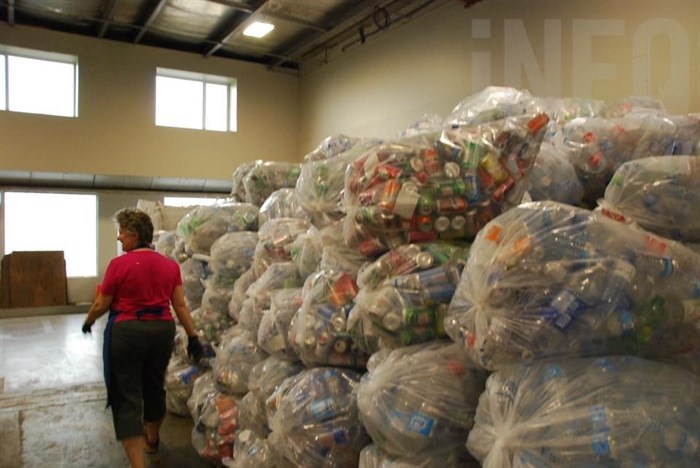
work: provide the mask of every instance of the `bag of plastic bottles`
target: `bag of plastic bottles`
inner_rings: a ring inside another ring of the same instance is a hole
[[[223,466],[230,468],[291,468],[294,466],[284,460],[280,460],[270,449],[266,438],[260,437],[249,430],[242,430],[237,433],[234,441],[233,458],[222,459]]]
[[[316,148],[304,156],[304,161],[305,163],[330,159],[348,150],[361,140],[360,138],[352,137],[342,134],[337,134],[325,137]]]
[[[541,104],[539,99],[532,96],[528,91],[505,87],[489,86],[474,94],[469,96],[457,104],[445,120],[445,126],[450,127],[479,125],[484,123],[503,119],[512,116],[518,116],[524,114],[542,112]]]
[[[645,229],[660,235],[684,242],[700,242],[700,216],[698,216],[700,203],[700,156],[675,156],[671,157],[655,157],[645,158],[623,164],[615,173],[605,192],[605,198],[600,205],[605,214],[609,214],[615,219],[635,222]]]
[[[550,116],[551,120],[550,124],[554,124],[559,127],[576,118],[583,117],[603,117],[606,110],[606,105],[605,101],[600,100],[573,98],[540,98],[539,101],[542,106],[544,111]]]
[[[543,142],[530,174],[528,192],[533,201],[540,201],[551,200],[578,206],[582,205],[583,188],[571,163],[554,146],[551,142]]]
[[[654,235],[635,226],[616,222],[600,213],[553,202],[535,202],[521,205],[495,219],[480,232],[472,245],[468,261],[448,311],[445,326],[447,334],[464,348],[476,362],[492,370],[508,364],[545,357],[629,354],[655,358],[696,347],[698,343],[688,342],[677,330],[700,325],[700,317],[690,313],[700,301],[700,256],[676,242]]]
[[[294,188],[300,173],[300,164],[294,163],[264,161],[257,161],[245,176],[243,180],[243,184],[245,188],[245,201],[257,206],[261,206],[268,197],[275,191],[282,188]]]
[[[288,334],[292,318],[302,305],[302,288],[291,288],[275,291],[271,296],[271,304],[270,309],[264,312],[258,329],[258,342],[263,349],[269,354],[283,360],[297,361],[299,358],[288,340]]]
[[[290,324],[288,336],[289,342],[301,361],[308,367],[324,365],[356,367],[364,367],[368,356],[356,346],[346,328],[346,318],[359,287],[348,273],[327,270],[317,272],[306,279],[302,294],[302,305],[294,315]]]
[[[375,444],[390,455],[405,457],[411,457],[441,454],[459,447],[464,447],[465,441],[472,426],[479,396],[483,392],[486,373],[478,369],[456,345],[448,341],[439,341],[398,349],[389,353],[363,376],[357,390],[357,403],[361,421]]]
[[[182,237],[192,252],[208,255],[212,244],[219,238],[228,232],[251,231],[257,230],[258,208],[250,204],[230,202],[207,206],[199,206],[188,213],[178,222],[177,229],[178,235]]]
[[[501,369],[489,377],[485,392],[479,400],[475,424],[468,437],[467,448],[485,468],[505,468],[519,466],[616,466],[697,466],[700,462],[700,377],[676,367],[632,357],[614,357],[543,361]]]
[[[306,370],[297,375],[286,380],[267,401],[274,400],[276,409],[268,419],[272,432],[268,438],[269,447],[280,457],[297,466],[312,467],[344,467],[357,466],[360,451],[369,441],[367,435],[358,418],[355,389],[360,379],[360,374],[351,370],[326,367]]]
[[[527,175],[535,160],[549,119],[545,114],[512,117],[475,127],[463,127],[443,131],[441,135],[426,134],[376,147],[353,162],[347,170],[345,184],[345,203],[348,214],[344,220],[344,237],[347,245],[358,249],[360,253],[369,257],[378,255],[401,244],[429,242],[437,240],[470,240],[480,228],[498,214],[520,203],[527,186]]]
[[[162,231],[162,230],[155,233],[153,240],[154,247],[156,251],[167,257],[177,260],[175,252],[177,240],[176,231]]]
[[[608,118],[612,118],[623,117],[630,114],[643,113],[647,113],[666,114],[665,107],[662,101],[656,98],[649,96],[627,96],[612,101],[606,102],[603,111],[603,117]]]
[[[676,132],[672,144],[666,148],[663,154],[670,155],[691,155],[700,156],[700,115],[686,114],[688,115],[672,115],[668,117],[676,127]]]
[[[394,456],[388,454],[382,450],[375,444],[370,444],[361,451],[358,468],[479,468],[480,466],[470,455],[465,446],[459,447],[455,447],[443,453],[432,453],[420,454],[414,457],[400,456]]]

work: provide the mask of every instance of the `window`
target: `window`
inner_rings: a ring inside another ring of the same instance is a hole
[[[164,196],[164,205],[169,206],[179,207],[198,206],[210,206],[225,201],[225,199],[215,198],[193,197],[174,197]]]
[[[70,117],[77,117],[78,113],[77,93],[78,79],[78,61],[76,56],[5,46],[0,45],[0,110]]]
[[[156,79],[156,125],[183,128],[218,131],[230,131],[235,132],[237,128],[236,112],[237,102],[236,80],[231,78],[158,68]]]
[[[94,277],[97,273],[97,195],[86,194],[40,193],[18,192],[4,192],[4,233],[5,239],[4,254],[16,251],[29,251],[62,250],[66,261],[66,273],[68,277]]]

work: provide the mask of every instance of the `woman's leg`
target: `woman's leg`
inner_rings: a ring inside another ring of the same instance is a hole
[[[151,340],[152,347],[149,357],[144,364],[143,385],[144,410],[143,415],[146,434],[149,442],[153,444],[159,442],[159,431],[166,412],[166,396],[164,386],[165,375],[167,367],[173,348],[175,332],[175,326],[173,322],[156,322],[151,324],[153,329]]]
[[[132,437],[121,440],[123,447],[132,468],[145,468],[144,441],[144,437]]]

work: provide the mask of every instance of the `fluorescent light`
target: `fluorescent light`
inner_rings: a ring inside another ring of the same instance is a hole
[[[258,22],[254,22],[247,27],[243,32],[244,35],[247,36],[259,38],[262,38],[274,29],[274,25],[269,23]]]

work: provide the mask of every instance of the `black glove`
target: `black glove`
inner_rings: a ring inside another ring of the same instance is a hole
[[[187,349],[188,355],[192,360],[195,364],[199,362],[203,355],[203,349],[201,344],[197,336],[189,336],[188,339],[188,344]]]
[[[85,334],[91,334],[91,328],[94,322],[92,323],[88,323],[86,319],[82,327],[82,333]]]

